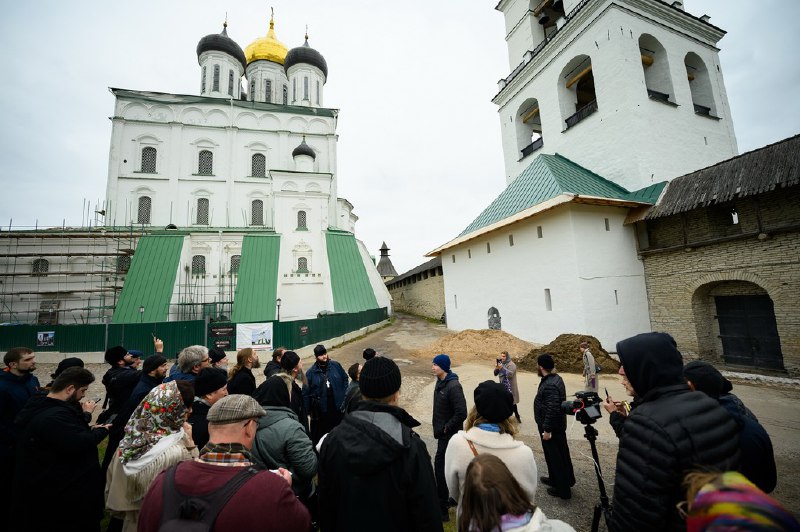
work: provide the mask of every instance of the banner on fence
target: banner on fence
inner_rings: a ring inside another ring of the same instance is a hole
[[[44,331],[37,333],[36,347],[47,347],[55,345],[55,331]]]
[[[249,323],[245,324],[236,324],[236,349],[251,348],[255,350],[272,350],[273,338],[273,323]]]

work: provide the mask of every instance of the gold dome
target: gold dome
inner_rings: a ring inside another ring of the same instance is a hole
[[[286,56],[288,52],[288,48],[281,42],[276,37],[274,29],[274,20],[271,16],[269,30],[266,36],[257,39],[248,45],[245,50],[247,65],[258,60],[266,60],[281,64],[283,64]]]

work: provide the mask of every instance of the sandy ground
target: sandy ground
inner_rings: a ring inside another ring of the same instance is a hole
[[[403,376],[400,404],[423,424],[416,430],[425,441],[431,456],[435,453],[436,443],[432,436],[431,419],[433,390],[436,383],[431,373],[431,360],[418,358],[415,353],[452,332],[441,325],[403,315],[397,315],[393,324],[347,344],[330,350],[330,355],[347,369],[352,363],[363,362],[361,354],[366,347],[373,347],[381,354],[393,358],[400,366]],[[778,486],[772,495],[791,511],[800,517],[800,409],[795,407],[800,399],[800,387],[796,381],[785,384],[736,384],[734,391],[757,416],[772,438],[778,469]],[[579,532],[589,531],[594,507],[599,501],[599,488],[592,461],[589,443],[584,436],[584,426],[571,420],[567,434],[577,481],[572,499],[566,501],[552,497],[540,486],[535,502],[550,517],[566,521]],[[533,449],[541,476],[546,474],[546,466],[533,418],[532,406],[539,380],[534,373],[519,372],[521,439]],[[606,489],[611,497],[612,492],[618,442],[605,416],[595,424],[598,432],[597,446]],[[479,382],[494,379],[492,362],[457,365],[452,368],[458,374],[464,388],[468,406],[473,405],[472,392]],[[616,399],[626,398],[617,375],[600,374],[600,390],[607,388],[610,395]],[[99,364],[86,365],[98,378],[89,391],[89,397],[103,397],[104,391],[100,380],[108,366]],[[569,394],[581,389],[582,376],[574,374],[562,374]],[[56,367],[52,364],[39,364],[36,373],[43,385],[49,382],[49,375]],[[262,370],[255,370],[259,383],[264,379]],[[310,357],[303,360],[306,368],[314,361]],[[497,352],[507,348],[498,344]]]

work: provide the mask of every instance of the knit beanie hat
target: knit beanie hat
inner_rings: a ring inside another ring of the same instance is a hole
[[[127,353],[127,351],[124,347],[120,346],[115,346],[106,350],[104,358],[106,362],[115,367],[119,361],[124,359]]]
[[[285,351],[281,357],[280,364],[283,370],[290,372],[296,367],[300,360],[299,356],[296,352],[292,351]]]
[[[70,367],[77,367],[84,368],[84,363],[82,359],[75,357],[69,357],[64,359],[59,362],[55,371],[51,376],[54,379],[58,377],[64,370]]]
[[[399,390],[401,385],[401,373],[396,363],[392,360],[386,357],[374,357],[366,362],[362,368],[359,380],[360,389],[364,397],[374,399],[380,399],[390,396]]]
[[[724,379],[720,372],[712,365],[704,361],[696,360],[686,364],[683,369],[683,373],[685,378],[693,383],[696,390],[704,393],[713,398],[718,398],[722,392]]]
[[[315,357],[318,357],[323,355],[327,353],[327,349],[322,344],[318,344],[314,349],[314,353]]]
[[[217,368],[203,368],[197,376],[194,382],[195,394],[197,397],[201,397],[207,394],[217,391],[227,384],[227,375],[224,370]]]
[[[545,353],[537,356],[537,364],[543,368],[548,371],[552,370],[555,366],[554,360],[551,354]]]
[[[158,367],[167,362],[166,358],[162,355],[157,354],[149,357],[145,359],[142,366],[142,370],[144,374],[147,374],[158,368]]]
[[[210,360],[210,364],[215,364],[219,362],[227,357],[227,355],[224,350],[218,347],[214,347],[209,349],[208,353]]]
[[[449,356],[445,354],[440,354],[434,357],[432,362],[448,374],[450,371],[451,362]]]
[[[488,380],[479,384],[474,391],[474,400],[475,406],[479,415],[491,423],[497,423],[507,419],[513,414],[513,397],[511,393],[505,389],[504,385],[493,381]]]
[[[145,355],[144,354],[142,351],[138,350],[130,350],[129,349],[128,354],[135,358],[141,358]]]
[[[370,348],[366,348],[363,352],[362,356],[365,360],[369,360],[376,356],[376,352],[374,349]]]

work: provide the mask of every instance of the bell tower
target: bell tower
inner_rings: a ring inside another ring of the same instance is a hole
[[[505,17],[510,73],[498,82],[498,92],[492,101],[499,107],[507,184],[513,181],[539,154],[560,154],[632,191],[708,166],[737,154],[737,146],[716,45],[726,32],[710,23],[708,16],[698,17],[684,10],[683,3],[652,0],[501,0],[496,8]]]

